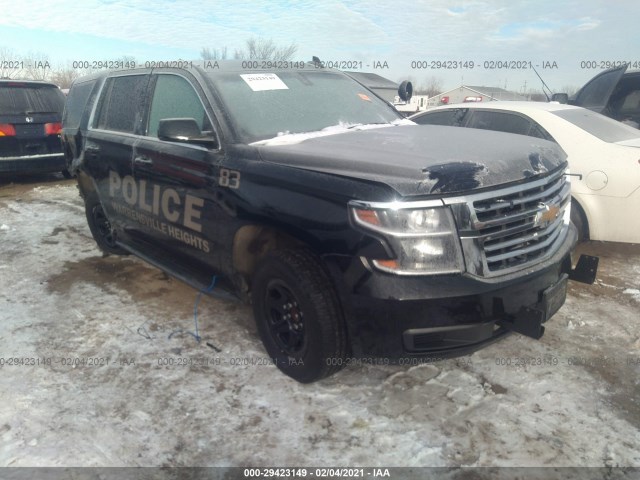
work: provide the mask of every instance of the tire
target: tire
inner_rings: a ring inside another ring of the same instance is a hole
[[[252,281],[252,296],[254,316],[260,337],[271,359],[282,372],[301,383],[310,383],[334,374],[344,366],[347,352],[347,336],[342,310],[334,288],[318,257],[306,249],[290,249],[270,252],[259,264]]]
[[[87,221],[92,235],[98,246],[105,254],[125,255],[128,253],[117,245],[115,239],[111,225],[95,192],[92,192],[85,195],[85,208]]]
[[[578,243],[581,243],[589,239],[589,236],[586,218],[585,219],[584,213],[580,207],[574,199],[572,202],[570,216],[571,221],[577,229],[578,237]]]

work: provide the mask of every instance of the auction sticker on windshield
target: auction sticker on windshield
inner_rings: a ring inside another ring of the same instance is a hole
[[[288,89],[287,85],[275,74],[269,73],[263,74],[241,74],[242,79],[246,82],[253,91],[277,90]]]

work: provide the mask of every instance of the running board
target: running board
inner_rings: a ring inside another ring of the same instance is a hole
[[[203,273],[197,274],[170,260],[167,262],[159,259],[160,255],[156,255],[147,253],[149,250],[156,251],[156,247],[146,246],[144,251],[128,244],[117,242],[120,247],[159,269],[169,274],[175,278],[210,296],[215,298],[237,302],[243,301],[238,296],[230,292],[230,288],[224,278],[218,278],[214,289],[210,292],[206,291],[210,286],[214,274],[207,276]]]

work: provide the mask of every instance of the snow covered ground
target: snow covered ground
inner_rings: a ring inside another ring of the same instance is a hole
[[[541,341],[514,335],[470,356],[433,364],[410,366],[352,366],[317,384],[299,385],[267,363],[248,306],[202,297],[198,316],[201,335],[220,352],[186,334],[168,335],[178,329],[193,330],[195,290],[133,257],[103,257],[92,240],[74,181],[40,176],[0,186],[0,466],[340,466],[640,466],[640,245],[585,243],[580,251],[601,256],[597,285],[572,284],[567,303],[549,323]]]

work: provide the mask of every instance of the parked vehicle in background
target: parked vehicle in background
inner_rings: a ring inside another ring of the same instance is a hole
[[[66,97],[57,86],[48,82],[1,79],[0,84],[0,174],[14,174],[60,172],[69,177],[60,141],[62,114]]]
[[[313,382],[339,370],[355,358],[378,362],[462,355],[484,346],[513,331],[540,339],[546,322],[564,304],[576,232],[569,220],[570,185],[565,175],[566,155],[555,143],[508,134],[441,127],[423,128],[402,117],[390,104],[344,73],[302,62],[278,70],[271,62],[215,62],[215,66],[187,65],[183,68],[152,68],[102,72],[77,80],[71,88],[64,119],[64,145],[83,196],[89,228],[102,251],[115,254],[132,253],[202,290],[251,302],[258,331],[273,364],[300,382]],[[592,280],[597,266],[591,261],[587,276]]]
[[[637,215],[640,210],[640,131],[587,109],[574,106],[540,102],[514,102],[506,101],[438,107],[410,117],[414,122],[425,125],[446,125],[506,132],[555,141],[567,153],[571,175],[571,190],[572,198],[571,219],[578,229],[581,239],[640,243],[640,222]]]
[[[573,98],[569,99],[566,94],[554,94],[552,100],[573,105],[584,107],[607,116],[636,128],[640,128],[640,70],[629,71],[626,64],[619,67],[607,70],[595,76],[580,89]]]

